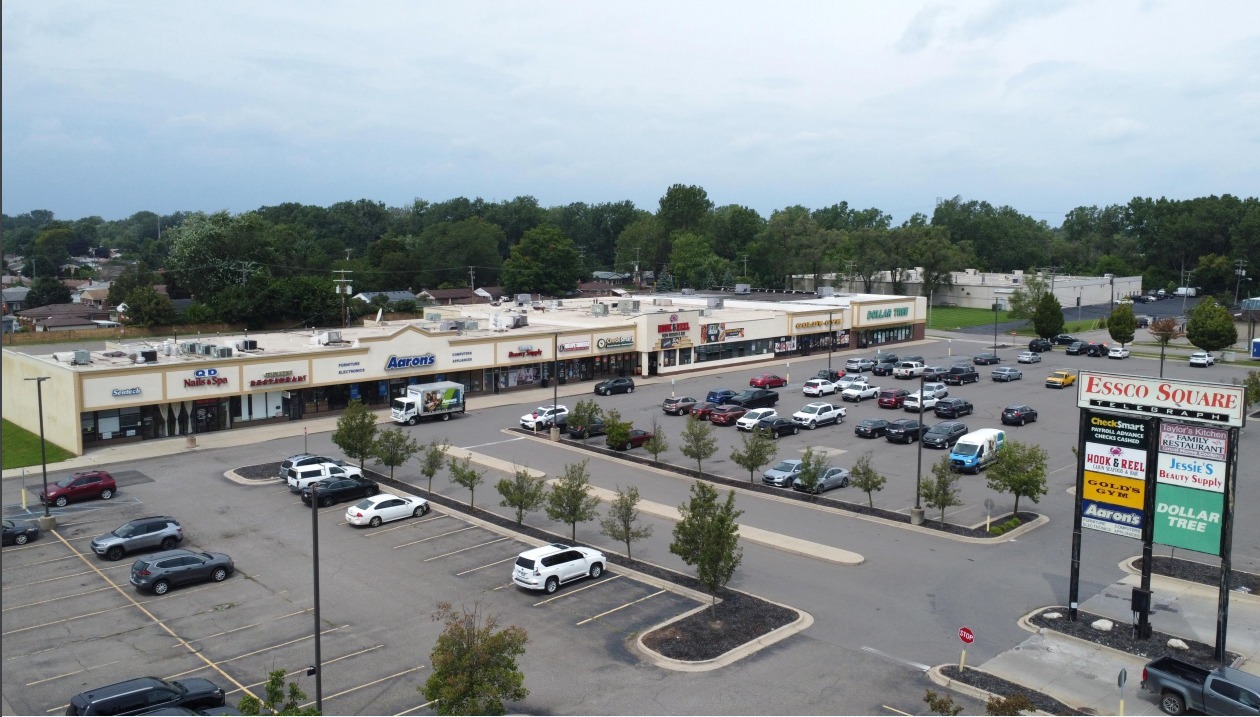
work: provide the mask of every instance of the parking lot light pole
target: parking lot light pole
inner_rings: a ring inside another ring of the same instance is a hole
[[[917,465],[916,476],[916,483],[915,504],[911,512],[911,525],[922,525],[924,518],[924,510],[921,505],[922,452],[923,427],[924,387],[924,373],[919,373],[920,382],[919,391],[920,401],[919,405],[920,409]]]
[[[553,361],[551,373],[552,373],[553,393],[553,415],[550,430],[550,439],[553,441],[559,441],[560,431],[557,424],[558,416],[556,412],[558,405],[558,389],[559,377],[557,372],[558,364],[558,332],[553,334]]]
[[[25,381],[35,381],[37,389],[38,417],[40,437],[41,455],[41,467],[44,501],[44,515],[40,522],[41,529],[48,530],[55,526],[50,512],[48,500],[46,446],[42,407],[42,383],[52,377],[46,376],[26,378]]]
[[[324,714],[322,701],[321,625],[320,602],[319,546],[317,481],[310,484],[310,492],[312,523],[313,594],[314,606],[313,612],[314,618],[314,663],[313,668],[315,680],[315,694],[316,710],[318,714]]]
[[[998,323],[998,317],[1001,306],[1001,302],[995,298],[993,305],[994,315],[994,335],[993,352],[996,357],[998,345],[997,341]]]
[[[832,362],[832,356],[834,348],[835,338],[835,334],[832,323],[832,316],[833,312],[829,310],[827,323],[828,339],[828,379],[831,380]]]

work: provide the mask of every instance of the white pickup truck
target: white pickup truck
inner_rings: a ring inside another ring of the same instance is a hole
[[[925,367],[923,363],[915,361],[903,361],[896,364],[893,369],[893,374],[894,378],[906,379],[917,378],[923,374]]]
[[[859,402],[863,400],[877,398],[881,390],[879,386],[871,386],[868,384],[855,384],[841,392],[841,400],[846,401]]]
[[[855,387],[864,387],[869,386],[869,380],[867,376],[860,374],[852,374],[844,377],[834,383],[837,392],[841,392],[847,389]]]
[[[812,430],[821,425],[832,423],[839,424],[843,422],[848,410],[845,407],[825,402],[815,402],[806,405],[801,410],[794,413],[791,418],[796,423]]]
[[[532,412],[521,417],[520,422],[521,427],[528,430],[538,430],[551,428],[560,418],[567,417],[568,411],[567,407],[563,405],[540,406]]]
[[[291,492],[298,493],[315,482],[327,479],[338,479],[346,477],[362,477],[363,473],[357,466],[345,465],[333,462],[293,467],[289,469],[286,481]]]

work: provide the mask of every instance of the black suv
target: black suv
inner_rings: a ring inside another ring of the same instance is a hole
[[[765,389],[748,389],[730,398],[725,402],[729,405],[739,406],[748,409],[768,407],[774,407],[779,399],[779,395],[776,391]]]
[[[1076,337],[1066,334],[1057,334],[1051,341],[1056,345],[1070,345],[1079,341]]]
[[[960,437],[968,432],[968,427],[960,421],[945,421],[932,426],[922,437],[922,444],[926,447],[947,448],[953,445]]]
[[[924,432],[925,426],[917,420],[911,419],[900,419],[890,422],[885,432],[885,439],[890,442],[900,442],[909,443],[920,438]]]
[[[1042,338],[1036,338],[1029,342],[1029,350],[1037,353],[1052,351],[1054,344],[1049,340]]]
[[[1107,357],[1109,352],[1109,348],[1106,343],[1092,343],[1091,341],[1085,349],[1085,355],[1092,357]]]
[[[1082,355],[1087,349],[1089,345],[1088,343],[1080,341],[1076,341],[1069,344],[1065,352],[1068,355]]]
[[[944,418],[955,418],[973,413],[973,407],[970,401],[960,398],[945,398],[938,401],[934,409],[935,414],[939,417]]]
[[[169,681],[154,677],[142,677],[86,691],[72,697],[66,715],[125,715],[145,713],[164,708],[179,708],[198,709],[220,707],[225,705],[225,692],[209,680],[196,678],[174,681]]]
[[[174,549],[184,538],[181,524],[171,516],[153,516],[129,521],[113,531],[92,539],[91,545],[93,552],[109,560],[120,560],[126,553],[153,549],[168,550]]]
[[[949,385],[962,385],[968,383],[974,383],[979,381],[979,374],[975,369],[969,366],[952,366],[948,372],[940,377],[940,381]]]

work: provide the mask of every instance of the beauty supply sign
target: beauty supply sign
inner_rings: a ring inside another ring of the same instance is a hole
[[[1126,376],[1080,371],[1078,382],[1078,406],[1082,408],[1129,414],[1188,420],[1205,423],[1241,427],[1245,424],[1244,387],[1176,380]]]

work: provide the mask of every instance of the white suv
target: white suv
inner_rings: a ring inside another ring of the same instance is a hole
[[[525,551],[518,555],[513,571],[513,582],[520,587],[532,590],[542,590],[548,593],[554,593],[560,585],[586,577],[597,578],[603,573],[606,557],[603,553],[590,548],[569,546],[557,543]]]
[[[1192,366],[1205,367],[1214,365],[1214,358],[1209,352],[1194,352],[1189,359],[1189,365]]]
[[[568,413],[567,407],[563,405],[556,405],[552,406],[542,406],[532,412],[521,417],[520,422],[521,427],[530,430],[538,430],[552,427],[560,417],[566,417]]]
[[[746,413],[735,422],[736,430],[751,431],[762,419],[778,417],[775,409],[771,408],[760,408],[751,410]]]

